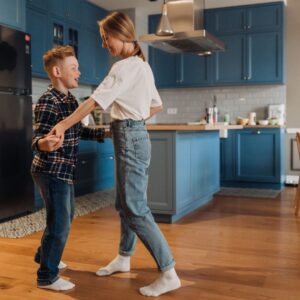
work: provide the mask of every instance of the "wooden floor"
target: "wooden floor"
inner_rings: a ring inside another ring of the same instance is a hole
[[[293,200],[296,188],[289,188],[284,190],[277,199],[256,199],[250,198],[216,197],[213,204],[192,214],[175,224],[159,224],[169,242],[177,262],[176,268],[184,286],[181,289],[158,298],[165,299],[233,300],[300,300],[300,217],[295,218],[293,214]],[[132,260],[132,272],[104,278],[95,277],[94,272],[113,258],[117,252],[119,233],[119,218],[112,207],[75,219],[63,259],[70,266],[61,275],[70,279],[77,285],[75,289],[65,294],[36,289],[36,272],[37,266],[33,261],[33,255],[41,237],[41,232],[21,239],[0,239],[0,299],[48,299],[77,299],[82,300],[105,299],[109,300],[146,299],[138,294],[138,288],[154,280],[157,274],[154,262],[140,243]]]

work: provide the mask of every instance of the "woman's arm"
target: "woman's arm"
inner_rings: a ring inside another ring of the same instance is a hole
[[[146,119],[149,119],[156,114],[161,111],[162,111],[163,107],[161,106],[157,106],[155,107],[150,107],[150,114],[148,118]]]
[[[89,98],[89,99],[80,104],[78,108],[70,115],[66,118],[54,126],[50,133],[48,134],[54,134],[62,139],[64,138],[64,132],[75,124],[79,122],[80,120],[86,116],[92,111],[99,105],[93,98]]]

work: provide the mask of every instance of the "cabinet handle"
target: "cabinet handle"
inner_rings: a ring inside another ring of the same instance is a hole
[[[247,28],[246,24],[245,26],[244,24],[243,29],[246,30]]]
[[[249,76],[248,75],[247,80],[251,80],[251,76]]]
[[[245,76],[244,75],[243,80],[247,80],[247,77]]]
[[[110,156],[109,159],[112,160],[115,158],[112,156]]]
[[[260,133],[261,135],[261,131],[257,131],[258,136]]]
[[[247,27],[248,30],[252,28],[251,27],[249,24]]]
[[[83,165],[87,163],[87,161],[83,160],[84,161],[81,161],[82,166]]]

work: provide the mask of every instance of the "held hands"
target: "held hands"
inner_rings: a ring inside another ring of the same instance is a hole
[[[51,135],[55,135],[58,139],[57,145],[55,145],[55,147],[59,145],[58,149],[63,143],[64,139],[64,134],[66,129],[64,127],[61,122],[57,124],[56,124],[49,133],[48,136]]]
[[[56,150],[61,147],[63,140],[61,142],[60,138],[54,135],[48,135],[38,140],[38,146],[39,150],[47,152],[57,151]]]

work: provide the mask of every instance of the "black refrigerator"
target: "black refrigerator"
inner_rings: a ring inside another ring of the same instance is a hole
[[[30,167],[32,159],[31,141],[32,137],[32,109],[31,86],[31,58],[30,35],[4,26],[0,26],[0,222],[6,219],[14,217],[34,210],[34,198],[33,183],[30,174]]]

